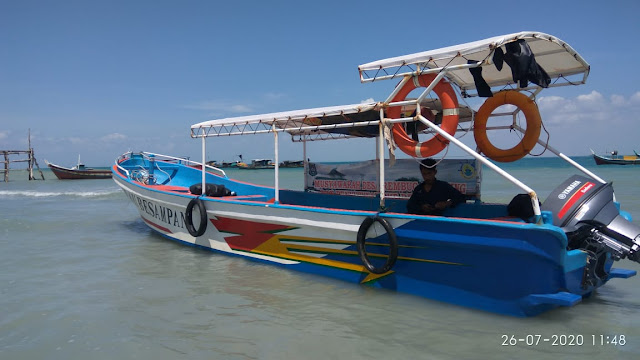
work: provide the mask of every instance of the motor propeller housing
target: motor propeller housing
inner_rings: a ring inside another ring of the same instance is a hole
[[[612,183],[604,184],[579,175],[574,175],[555,188],[542,205],[541,210],[551,211],[553,215],[553,224],[562,228],[567,233],[570,240],[570,246],[576,248],[586,248],[596,243],[608,249],[614,259],[627,258],[633,261],[640,262],[640,227],[622,216],[614,200],[614,195]]]

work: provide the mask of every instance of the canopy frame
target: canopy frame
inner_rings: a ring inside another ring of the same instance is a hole
[[[494,66],[493,57],[497,49],[509,43],[524,39],[535,54],[536,61],[546,70],[552,80],[549,87],[553,87],[585,84],[590,71],[590,66],[578,53],[565,42],[558,38],[541,32],[519,32],[468,43],[366,63],[359,66],[360,80],[364,83],[432,73],[439,73],[446,71],[447,80],[456,85],[464,96],[478,96],[468,91],[475,90],[475,84],[469,74],[469,68],[483,67],[487,70],[483,74],[490,88],[499,87],[518,86],[510,77],[509,66],[504,66],[500,72]],[[519,90],[531,90],[538,87],[532,85]],[[468,63],[469,60],[478,61],[474,64]],[[556,63],[562,64],[556,67],[550,65]]]
[[[380,163],[379,189],[380,197],[380,211],[384,211],[384,133],[385,126],[403,122],[420,121],[431,132],[439,134],[530,195],[536,219],[541,222],[541,214],[537,194],[533,190],[485,157],[442,129],[421,114],[427,96],[439,81],[447,81],[459,89],[462,97],[479,96],[468,92],[477,88],[469,69],[483,67],[483,76],[491,89],[495,87],[514,87],[520,91],[533,90],[530,96],[534,98],[542,90],[542,86],[534,85],[518,88],[518,84],[513,80],[508,65],[498,70],[493,61],[496,50],[507,43],[523,40],[527,42],[540,65],[545,69],[552,80],[548,87],[585,84],[590,70],[589,64],[565,42],[548,34],[533,32],[521,32],[435,50],[376,61],[359,66],[360,80],[364,83],[401,77],[401,81],[384,102],[374,102],[255,115],[206,121],[191,126],[191,138],[202,138],[202,164],[206,163],[205,154],[205,138],[212,137],[272,133],[274,137],[276,202],[279,202],[279,170],[278,133],[288,132],[294,141],[304,142],[305,168],[307,170],[306,141],[339,139],[357,137],[376,137],[376,157]],[[393,100],[404,84],[418,75],[436,73],[434,80],[425,88],[417,99]],[[605,181],[554,148],[538,139],[539,144],[595,180],[604,183]],[[394,119],[385,118],[385,109],[395,106],[415,106],[414,116]],[[513,112],[514,122],[509,128],[524,132],[515,121],[518,109]],[[375,132],[360,132],[368,127],[377,127]],[[572,81],[568,77],[577,77],[577,81]],[[508,114],[494,114],[501,117]],[[473,120],[473,110],[469,119]]]

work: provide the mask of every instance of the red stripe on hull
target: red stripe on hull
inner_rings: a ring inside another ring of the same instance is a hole
[[[163,231],[167,233],[172,233],[170,229],[167,228],[154,223],[144,218],[142,218],[145,222],[151,226]]]

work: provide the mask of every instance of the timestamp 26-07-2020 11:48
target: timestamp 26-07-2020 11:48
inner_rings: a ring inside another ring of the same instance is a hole
[[[627,337],[623,334],[614,334],[610,335],[600,334],[591,334],[587,335],[577,334],[555,334],[548,336],[544,336],[540,334],[530,334],[518,336],[517,335],[501,334],[501,346],[515,346],[519,345],[534,346],[545,344],[552,346],[624,346],[627,342]]]

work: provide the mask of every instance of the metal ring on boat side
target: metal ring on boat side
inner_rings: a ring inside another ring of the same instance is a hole
[[[391,226],[387,220],[378,216],[373,217],[367,217],[361,224],[357,234],[357,247],[359,256],[364,265],[371,273],[382,274],[391,270],[397,259],[398,253],[398,249],[397,238],[392,226]],[[365,248],[366,236],[369,229],[376,221],[382,225],[388,235],[389,245],[389,252],[386,263],[381,267],[376,268],[371,262]]]
[[[208,220],[205,206],[203,202],[200,198],[193,198],[187,206],[185,213],[185,224],[189,234],[195,237],[199,237],[203,235],[206,230],[207,226],[207,220]],[[200,215],[200,223],[198,229],[196,230],[193,224],[193,219],[192,217],[193,209],[197,204]]]
[[[511,162],[520,159],[528,154],[535,146],[539,138],[541,130],[541,117],[535,101],[520,92],[512,90],[507,90],[499,92],[485,101],[476,114],[474,125],[474,137],[477,145],[481,152],[491,159],[500,162]],[[507,104],[515,105],[522,111],[526,119],[526,130],[524,135],[520,142],[510,149],[501,149],[494,146],[490,141],[487,135],[487,122],[489,117],[494,110],[500,106]]]

